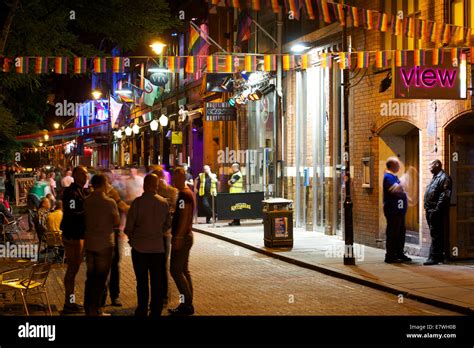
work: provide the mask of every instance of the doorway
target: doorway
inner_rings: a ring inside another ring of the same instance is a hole
[[[470,113],[458,118],[446,128],[447,144],[447,156],[449,156],[449,164],[447,170],[453,181],[453,188],[450,211],[449,246],[449,255],[457,256],[455,258],[474,259],[474,114]],[[452,254],[455,249],[459,255]]]

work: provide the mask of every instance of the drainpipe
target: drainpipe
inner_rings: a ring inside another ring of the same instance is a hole
[[[273,136],[274,151],[273,158],[273,167],[274,197],[279,197],[282,193],[283,161],[279,161],[281,148],[284,145],[278,143],[279,137],[278,138],[279,130],[283,131],[280,124],[281,120],[280,110],[281,112],[282,90],[282,46],[283,24],[283,16],[282,11],[279,11],[277,15],[277,68],[276,85],[274,109]],[[281,163],[280,174],[282,175],[278,175],[278,163]]]

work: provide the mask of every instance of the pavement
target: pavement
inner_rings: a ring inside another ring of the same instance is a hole
[[[470,315],[474,314],[474,262],[470,262],[451,264],[442,264],[434,266],[423,266],[424,258],[410,255],[414,261],[408,263],[396,264],[387,264],[383,262],[386,251],[381,249],[355,244],[354,251],[357,265],[348,266],[343,264],[344,241],[338,236],[329,236],[322,233],[299,230],[294,230],[294,246],[290,249],[265,247],[263,237],[263,225],[261,220],[243,220],[241,226],[228,226],[227,222],[218,222],[214,225],[204,223],[199,219],[198,223],[193,225],[194,231],[207,235],[292,264],[373,288],[391,293],[404,298],[410,298],[428,304],[449,310]]]

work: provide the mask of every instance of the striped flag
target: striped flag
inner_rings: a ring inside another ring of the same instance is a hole
[[[388,53],[385,51],[376,51],[375,56],[375,67],[378,68],[384,68],[388,66]]]
[[[397,35],[397,36],[402,34],[403,24],[403,20],[400,18],[396,16],[392,15],[391,30],[392,34]]]
[[[414,65],[417,66],[421,66],[425,65],[425,50],[417,49],[415,49],[413,53],[414,55]]]
[[[225,58],[225,72],[230,73],[232,73],[234,71],[233,60],[233,56],[231,55],[226,55]]]
[[[312,4],[312,0],[303,0],[304,7],[305,11],[307,14],[309,19],[313,20],[316,18],[314,12],[313,6]]]
[[[374,28],[373,23],[373,17],[372,10],[363,10],[362,12],[363,16],[363,20],[368,30],[372,30]]]
[[[252,9],[255,11],[260,11],[261,7],[260,6],[260,0],[252,0]]]
[[[331,53],[322,53],[321,56],[321,67],[324,68],[331,68],[332,66],[332,57]]]
[[[74,60],[74,74],[81,74],[86,72],[87,68],[87,58],[79,57],[75,57]]]
[[[125,71],[124,62],[124,58],[122,57],[113,57],[112,60],[112,67],[113,73],[122,73]]]
[[[94,58],[93,62],[94,68],[94,72],[97,73],[105,73],[106,71],[106,59],[97,57],[98,58]]]
[[[358,8],[356,7],[351,7],[350,10],[351,8],[350,15],[351,13],[352,25],[355,27],[359,27],[359,21]]]
[[[407,52],[404,50],[398,50],[396,51],[395,60],[395,64],[398,68],[399,67],[406,65],[406,60]]]
[[[288,3],[289,10],[291,11],[295,19],[298,20],[300,19],[300,9],[301,5],[299,0],[286,0]]]
[[[439,48],[437,49],[433,49],[432,52],[432,65],[436,65],[443,64],[444,58],[444,53],[443,49]]]
[[[446,24],[443,25],[443,26],[441,42],[444,44],[448,44],[450,42],[451,36],[451,30],[450,25]]]
[[[308,55],[306,54],[302,54],[301,56],[300,54],[301,68],[302,69],[306,70],[308,67]]]
[[[264,71],[276,71],[277,66],[276,61],[276,56],[274,55],[265,55],[264,58]]]
[[[173,73],[177,73],[180,71],[181,65],[181,57],[172,56],[168,56],[170,57],[167,57],[167,62],[168,70],[169,70]]]
[[[357,52],[357,68],[367,68],[369,65],[369,52]]]
[[[15,68],[17,73],[28,73],[29,67],[29,58],[27,57],[16,57],[15,60]]]
[[[271,4],[273,12],[275,13],[279,13],[280,11],[279,0],[271,0]],[[238,0],[237,1],[238,3]]]
[[[185,72],[188,73],[192,74],[198,71],[198,57],[190,56],[188,56],[186,62]]]
[[[413,18],[404,18],[404,33],[405,37],[412,38],[414,37],[414,22]]]
[[[48,57],[36,57],[35,62],[35,73],[38,74],[44,74],[48,72]]]
[[[350,61],[350,57],[351,57],[350,53],[346,52],[340,52],[339,55],[339,65],[340,69],[350,69],[351,64]]]
[[[246,55],[244,59],[244,63],[245,69],[247,72],[253,72],[257,71],[257,56],[253,55]]]
[[[207,72],[214,72],[218,71],[218,65],[219,67],[218,60],[218,56],[212,55],[207,57]]]
[[[337,15],[339,22],[340,20],[341,26],[345,26],[345,15],[344,6],[341,4],[337,4]]]
[[[283,55],[282,60],[283,70],[287,71],[291,69],[294,69],[295,65],[295,56],[286,54],[287,55]]]
[[[205,46],[206,42],[201,36],[199,32],[192,26],[194,25],[190,25],[189,38],[188,50],[188,54],[192,54],[194,52],[198,52]]]
[[[471,38],[472,32],[471,28],[467,28],[465,36],[466,44],[468,46],[472,45],[471,44]]]
[[[457,63],[458,61],[459,63],[459,59],[461,52],[461,48],[452,48],[451,51],[451,55],[452,61],[453,63],[455,58]]]
[[[433,42],[431,43],[436,43],[437,41],[437,26],[435,22],[433,21],[429,21],[428,23],[428,27],[429,41]]]
[[[386,32],[388,29],[388,15],[385,13],[383,13],[379,12],[378,14],[377,29],[382,32]]]
[[[417,36],[418,38],[426,41],[426,36],[427,38],[426,31],[426,21],[422,19],[418,19],[417,24]]]
[[[325,23],[332,23],[328,5],[327,0],[320,0],[321,2],[321,8],[323,16],[323,19]]]
[[[68,72],[68,58],[66,57],[56,57],[55,60],[55,67],[54,69],[56,74],[67,74]]]

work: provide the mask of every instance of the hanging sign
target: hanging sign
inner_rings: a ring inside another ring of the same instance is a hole
[[[236,121],[236,108],[231,106],[228,102],[206,102],[206,121]]]

